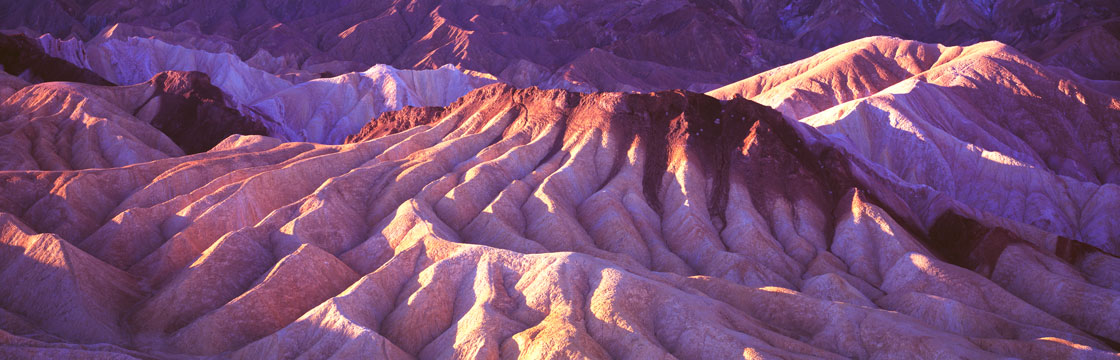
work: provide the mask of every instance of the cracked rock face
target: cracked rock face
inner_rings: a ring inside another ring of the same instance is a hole
[[[1120,335],[1120,260],[1097,247],[981,212],[934,189],[908,186],[877,162],[772,109],[745,99],[724,100],[684,91],[635,94],[526,89],[497,84],[477,89],[445,108],[411,108],[382,114],[342,145],[281,142],[254,136],[231,136],[209,152],[96,170],[0,171],[0,289],[0,334],[4,356],[163,357],[190,355],[242,358],[347,357],[402,358],[852,358],[925,356],[931,358],[1112,358]]]

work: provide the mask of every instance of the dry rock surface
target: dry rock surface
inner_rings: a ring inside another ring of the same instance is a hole
[[[249,117],[263,117],[269,135],[283,140],[338,144],[357,131],[372,118],[385,111],[398,110],[406,106],[445,106],[473,89],[495,82],[495,78],[488,74],[461,70],[449,65],[429,70],[400,70],[387,65],[376,65],[366,70],[322,78],[317,74],[312,78],[305,72],[299,75],[277,75],[245,62],[230,53],[210,51],[166,43],[159,39],[134,36],[136,31],[126,32],[118,25],[105,31],[92,41],[84,42],[76,39],[58,40],[49,35],[40,36],[39,42],[49,55],[78,64],[83,71],[100,74],[119,84],[135,84],[144,82],[163,71],[194,71],[209,74],[212,84],[229,95],[229,105]]]
[[[377,65],[363,72],[347,73],[335,77],[312,80],[284,89],[254,101],[251,105],[253,110],[274,120],[269,132],[271,136],[291,141],[303,141],[330,144],[340,144],[349,136],[355,133],[371,119],[386,111],[399,110],[406,106],[445,106],[474,89],[495,82],[490,75],[464,72],[448,65],[435,70],[399,70],[387,65]]]
[[[807,59],[774,69],[709,93],[724,100],[741,96],[775,108],[787,116],[813,126],[853,153],[874,163],[896,178],[894,182],[928,189],[991,215],[1055,235],[1081,240],[1114,254],[1120,253],[1120,155],[1120,96],[1108,82],[1086,80],[1062,68],[1045,66],[998,42],[987,42],[965,47],[949,47],[884,37],[873,37],[838,46]],[[931,204],[945,201],[931,195],[913,200]],[[919,214],[927,223],[933,221],[938,212]]]
[[[0,33],[0,73],[18,77],[25,82],[62,81],[80,82],[97,85],[113,85],[113,83],[106,80],[94,72],[76,65],[43,48],[40,43],[33,39],[23,35],[8,35]],[[9,81],[5,80],[5,87],[11,87]]]
[[[723,100],[685,91],[634,94],[525,89],[497,83],[475,90],[444,108],[412,108],[384,113],[342,145],[289,142],[258,136],[231,136],[208,152],[104,169],[0,172],[0,353],[4,357],[162,358],[166,357],[293,358],[942,358],[1113,359],[1120,336],[1120,260],[1104,250],[1056,233],[983,212],[946,189],[916,186],[826,129],[814,129],[748,99]]]
[[[424,0],[326,1],[222,0],[172,1],[86,0],[78,1],[10,1],[0,4],[0,28],[99,42],[132,42],[131,38],[156,40],[177,46],[233,56],[274,74],[327,73],[333,75],[364,70],[381,63],[404,69],[434,69],[447,64],[495,76],[518,87],[536,86],[584,91],[647,91],[671,89],[708,90],[810,55],[836,45],[876,34],[961,46],[996,39],[1038,59],[1053,60],[1097,80],[1120,80],[1111,54],[1116,54],[1116,27],[1106,24],[1120,17],[1120,2],[1113,0],[682,0],[554,0],[532,1],[490,0]]]
[[[0,86],[9,86],[14,91],[0,105],[0,170],[67,170],[118,167],[154,160],[203,152],[210,149],[232,134],[266,134],[262,118],[243,115],[221,90],[211,84],[205,73],[169,71],[157,74],[147,82],[129,86],[102,86],[71,82],[47,82],[33,85],[19,82],[20,78],[0,78]],[[0,87],[1,96],[5,87]]]

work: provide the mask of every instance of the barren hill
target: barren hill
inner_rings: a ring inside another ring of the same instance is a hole
[[[920,208],[913,189],[895,184],[868,162],[770,109],[743,99],[724,102],[691,92],[581,94],[557,90],[518,90],[501,84],[484,87],[433,114],[430,122],[375,139],[334,146],[270,142],[251,137],[232,137],[212,152],[110,169],[52,172],[0,172],[3,253],[0,285],[11,290],[0,295],[8,355],[67,354],[76,356],[190,354],[241,358],[359,356],[395,358],[470,357],[760,357],[831,358],[926,355],[932,357],[1112,358],[1110,345],[1119,340],[1117,258],[1080,242],[1000,225],[953,201]],[[383,114],[378,122],[409,120],[419,108]],[[931,223],[914,214],[938,213]]]
[[[210,0],[175,2],[120,0],[84,0],[73,2],[12,1],[0,5],[0,28],[22,28],[63,38],[74,35],[83,40],[141,38],[158,40],[180,46],[233,55],[275,73],[298,71],[337,74],[360,71],[381,63],[404,69],[433,69],[448,64],[493,75],[510,84],[588,91],[647,91],[673,89],[708,90],[844,43],[876,34],[961,46],[994,39],[1010,45],[1035,58],[1069,66],[1091,78],[1119,80],[1113,57],[1120,42],[1115,26],[1106,25],[1120,14],[1120,4],[1111,0],[831,0],[609,1],[587,0],[572,1],[434,0],[322,1]]]
[[[1120,210],[1120,99],[1109,84],[1087,80],[1062,69],[1040,65],[1008,46],[993,42],[964,47],[946,47],[878,36],[846,44],[799,62],[780,67],[711,92],[713,96],[726,99],[742,96],[773,107],[791,117],[813,126],[853,152],[885,168],[902,182],[928,187],[975,208],[1058,235],[1080,239],[1116,254],[1120,249],[1120,230],[1114,219]]]

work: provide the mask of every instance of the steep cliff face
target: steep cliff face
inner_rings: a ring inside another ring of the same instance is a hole
[[[1117,258],[1078,242],[1011,227],[952,201],[929,207],[911,200],[937,194],[897,184],[873,164],[769,108],[743,99],[722,101],[691,92],[581,94],[558,90],[518,89],[499,83],[475,90],[446,108],[410,108],[384,114],[345,145],[282,143],[254,137],[232,137],[211,152],[110,169],[54,172],[0,172],[0,232],[3,287],[18,290],[0,294],[9,341],[22,345],[2,350],[18,356],[26,351],[129,353],[133,348],[165,354],[219,355],[240,358],[354,356],[373,353],[388,358],[548,356],[721,358],[746,356],[836,358],[925,355],[948,357],[1111,357],[1109,343],[1119,340]],[[927,224],[918,214],[943,214]],[[75,344],[113,344],[76,348]]]

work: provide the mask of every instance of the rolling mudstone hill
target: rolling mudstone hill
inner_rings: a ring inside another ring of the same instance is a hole
[[[460,70],[450,65],[430,70],[401,70],[385,65],[376,65],[364,71],[348,73],[326,78],[290,77],[277,76],[242,61],[232,54],[197,49],[174,45],[155,39],[132,36],[123,38],[119,26],[108,30],[99,37],[87,43],[76,39],[59,40],[45,34],[35,43],[18,34],[7,38],[22,39],[12,59],[43,58],[66,67],[67,71],[95,77],[96,82],[77,76],[49,79],[83,82],[101,85],[131,85],[143,83],[165,71],[201,72],[209,75],[208,82],[227,94],[224,102],[247,118],[254,118],[267,127],[265,134],[287,141],[308,141],[337,145],[381,112],[400,109],[405,106],[444,106],[477,87],[495,82],[494,77],[487,74]],[[10,75],[18,75],[30,82],[42,82],[38,78],[16,71]],[[218,141],[206,141],[211,146]],[[9,66],[8,70],[23,69]],[[56,74],[57,69],[46,72]]]
[[[260,136],[230,136],[207,152],[97,169],[0,172],[0,288],[0,330],[4,356],[163,357],[190,355],[242,358],[374,356],[388,358],[566,357],[705,358],[752,357],[815,358],[925,357],[1115,358],[1120,335],[1120,262],[1115,255],[1115,136],[1111,137],[1119,104],[1110,82],[1086,80],[1064,69],[1043,66],[1009,48],[989,42],[964,49],[871,37],[707,94],[680,91],[637,94],[522,89],[499,83],[479,88],[446,107],[409,107],[379,115],[340,145],[288,142]],[[79,85],[44,82],[14,95],[45,87]],[[8,99],[5,108],[29,103]]]
[[[102,86],[72,82],[18,83],[19,78],[11,77],[14,92],[0,103],[0,157],[0,170],[69,170],[114,167],[208,151],[228,136],[235,134],[267,134],[263,118],[244,115],[221,90],[211,84],[209,76],[199,72],[170,71],[157,74],[147,82],[128,86]]]
[[[930,189],[982,211],[1057,235],[1082,240],[1115,254],[1120,253],[1120,228],[1115,219],[1120,210],[1120,82],[1086,80],[1063,68],[1045,66],[996,41],[965,47],[947,47],[878,36],[842,45],[805,60],[771,70],[709,93],[721,99],[744,97],[778,109],[788,117],[811,125],[851,152],[860,155],[897,177],[896,181]]]

